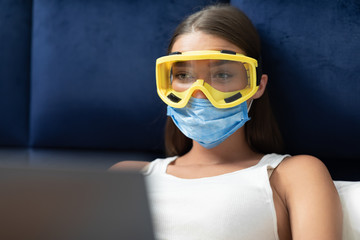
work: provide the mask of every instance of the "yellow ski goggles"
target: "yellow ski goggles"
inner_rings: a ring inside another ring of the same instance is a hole
[[[229,108],[238,105],[252,97],[257,92],[261,75],[257,60],[235,52],[226,50],[220,51],[201,51],[175,52],[163,57],[158,58],[156,62],[156,81],[158,94],[163,101],[171,107],[180,108],[185,107],[195,90],[200,90],[216,108]]]

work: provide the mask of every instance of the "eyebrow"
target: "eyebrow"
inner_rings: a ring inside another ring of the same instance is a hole
[[[228,60],[214,60],[210,62],[209,66],[211,67],[215,67],[223,65],[230,63],[230,61]]]
[[[175,67],[185,67],[189,65],[192,65],[190,64],[186,61],[178,61],[180,62],[176,62],[172,65]]]
[[[211,62],[210,60],[209,66],[211,67],[215,67],[230,63],[232,62],[228,60],[212,60]],[[187,61],[178,61],[180,62],[176,62],[172,65],[175,67],[186,67],[190,65],[193,65]],[[193,61],[202,61],[200,60],[190,60]]]

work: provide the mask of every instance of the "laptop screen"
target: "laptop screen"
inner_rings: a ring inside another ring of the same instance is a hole
[[[0,168],[0,239],[49,239],[53,240],[62,239],[66,240],[77,239],[154,239],[149,208],[144,181],[142,174],[137,172],[108,172],[57,170]]]

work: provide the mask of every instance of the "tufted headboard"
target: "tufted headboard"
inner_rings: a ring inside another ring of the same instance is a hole
[[[90,163],[105,169],[119,160],[150,160],[163,155],[163,133],[165,118],[165,106],[158,97],[155,90],[155,59],[165,53],[168,41],[176,25],[187,15],[215,1],[206,0],[154,1],[137,0],[129,1],[105,0],[71,1],[49,0],[2,0],[0,4],[0,163],[15,163],[39,166],[57,166],[76,162],[81,167]],[[324,0],[282,1],[237,0],[229,2],[244,11],[252,19],[262,38],[264,67],[269,76],[269,92],[272,104],[286,143],[287,152],[291,154],[310,154],[318,157],[325,162],[334,178],[344,180],[360,180],[360,173],[356,168],[360,155],[359,141],[360,133],[360,96],[360,49],[360,5],[357,0],[328,1]]]
[[[327,165],[334,179],[351,180],[360,180],[360,170],[357,166],[360,162],[360,47],[360,2],[356,0],[341,0],[337,1],[317,0],[290,1],[278,0],[267,1],[253,0],[239,0],[230,2],[235,6],[240,8],[250,17],[257,28],[262,39],[262,51],[265,71],[269,76],[269,95],[286,144],[286,151],[291,154],[311,154],[321,159]]]

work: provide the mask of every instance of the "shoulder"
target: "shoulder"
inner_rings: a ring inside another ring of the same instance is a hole
[[[283,161],[274,172],[270,179],[272,187],[281,195],[283,200],[289,208],[299,205],[301,202],[302,206],[318,202],[324,203],[338,200],[338,194],[330,174],[324,163],[319,159],[315,157],[307,155],[300,155],[286,158]]]
[[[272,187],[281,195],[283,200],[289,204],[293,202],[297,202],[302,198],[311,194],[315,196],[319,196],[319,194],[329,194],[334,195],[336,191],[333,181],[329,172],[325,165],[322,161],[315,157],[307,155],[299,155],[297,156],[287,157],[282,162],[274,171],[270,179]]]
[[[288,175],[293,177],[298,176],[303,177],[307,175],[311,175],[314,174],[315,176],[319,176],[319,174],[329,174],[327,169],[324,163],[319,159],[313,156],[307,155],[298,155],[296,156],[286,157],[279,166],[278,165],[277,171],[286,176]]]
[[[148,166],[149,162],[145,161],[122,161],[115,164],[109,168],[110,171],[127,170],[132,170],[139,171]]]
[[[330,174],[327,168],[323,162],[319,159],[315,157],[308,155],[298,155],[296,156],[286,157],[282,162],[275,170],[271,177],[276,184],[280,187],[286,188],[289,190],[293,190],[293,186],[294,187],[298,185],[298,187],[305,186],[308,184],[312,184],[320,182],[324,183],[333,184]]]
[[[304,155],[285,158],[281,164],[274,171],[270,179],[272,187],[279,195],[287,209],[290,217],[292,232],[294,238],[309,239],[341,239],[342,213],[340,199],[330,174],[322,161],[312,156]]]

